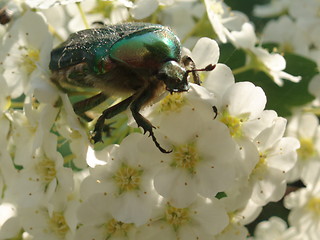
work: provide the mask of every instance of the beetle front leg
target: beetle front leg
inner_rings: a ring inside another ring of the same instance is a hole
[[[149,135],[152,139],[158,149],[163,153],[171,153],[172,151],[173,150],[168,151],[161,147],[154,134],[153,129],[154,128],[155,128],[151,123],[151,122],[141,115],[139,112],[142,106],[147,102],[153,98],[153,91],[149,88],[147,88],[134,100],[130,106],[130,109],[135,120],[139,128],[140,126],[144,130],[144,134],[149,131]]]
[[[105,120],[108,119],[109,119],[126,110],[135,97],[133,96],[131,96],[129,97],[117,104],[103,111],[103,112],[96,122],[94,130],[93,129],[92,140],[95,142],[93,143],[101,142],[102,140],[102,133],[104,125]]]
[[[194,62],[191,57],[187,56],[184,56],[182,59],[182,63],[183,63],[185,67],[190,68],[192,70],[196,69],[196,66]],[[198,84],[196,85],[201,85],[201,81],[199,75],[196,71],[192,71],[193,79],[194,83]]]

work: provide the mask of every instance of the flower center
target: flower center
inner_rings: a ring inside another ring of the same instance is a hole
[[[224,14],[224,10],[222,6],[221,2],[217,2],[215,3],[211,3],[210,6],[210,10],[214,13],[216,14],[214,15],[222,15]]]
[[[264,173],[267,167],[267,163],[266,158],[267,155],[263,153],[260,153],[259,161],[256,165],[251,174],[251,176],[258,176],[261,181],[264,177]]]
[[[165,217],[167,222],[171,225],[172,225],[175,231],[178,230],[179,227],[189,222],[190,220],[189,212],[187,208],[176,208],[168,204],[165,214],[167,215]]]
[[[307,207],[308,205],[308,208],[312,211],[317,215],[318,215],[319,218],[320,216],[320,198],[314,198],[316,197],[312,198],[309,201]]]
[[[106,238],[104,239],[108,239],[112,237],[117,238],[122,238],[126,237],[129,230],[133,225],[134,224],[127,224],[120,221],[116,221],[115,219],[112,219],[105,224]]]
[[[139,189],[139,187],[141,180],[141,176],[143,172],[143,170],[130,167],[124,164],[119,168],[119,170],[114,174],[113,178],[116,182],[116,183],[119,188],[119,190],[120,194],[127,191],[135,190]]]
[[[40,176],[42,181],[46,182],[47,183],[51,182],[56,176],[55,162],[49,159],[45,158],[45,159],[39,162],[36,167],[36,171]]]
[[[53,212],[52,216],[49,221],[49,225],[52,231],[56,234],[62,238],[64,238],[66,234],[69,230],[69,228],[64,217],[62,213],[58,212]]]
[[[172,94],[168,94],[165,98],[161,100],[158,112],[179,112],[186,102],[185,98],[182,93],[176,93]]]
[[[173,157],[171,167],[176,167],[183,168],[187,170],[191,173],[194,174],[196,173],[195,168],[196,165],[201,159],[197,151],[196,147],[194,143],[189,143],[191,144],[186,144],[178,146],[175,146],[174,149]]]
[[[300,147],[297,151],[300,160],[306,160],[310,158],[316,154],[316,153],[313,142],[311,139],[303,138],[302,138],[298,140],[300,140]]]
[[[220,121],[226,125],[229,129],[230,133],[232,137],[238,137],[242,136],[242,123],[244,122],[244,118],[243,118],[232,116],[226,111],[225,110],[222,114],[221,118],[220,116]]]
[[[21,47],[21,51],[22,49],[26,51],[26,53],[22,55],[22,65],[25,69],[28,74],[30,74],[35,70],[37,66],[36,67],[36,62],[39,61],[40,56],[39,58],[40,53],[38,49],[29,48],[25,47]]]

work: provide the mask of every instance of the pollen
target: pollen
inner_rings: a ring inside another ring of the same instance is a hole
[[[38,49],[23,47],[22,48],[25,52],[22,56],[22,65],[25,69],[28,74],[30,74],[35,70],[37,66],[36,67],[36,62],[38,62],[40,58],[40,56],[39,58],[40,53]]]
[[[311,198],[308,203],[307,205],[309,210],[310,210],[315,213],[319,218],[320,216],[320,198],[313,197],[315,198]]]
[[[253,175],[257,176],[261,179],[265,178],[264,177],[264,173],[267,167],[267,162],[266,157],[268,156],[264,153],[260,153],[259,160],[254,169],[253,170],[251,175],[253,176]]]
[[[67,233],[69,230],[69,226],[68,226],[64,217],[62,213],[60,212],[53,212],[52,216],[49,221],[49,225],[52,232],[53,232],[61,238],[64,238]]]
[[[160,103],[159,110],[157,111],[162,112],[179,112],[181,108],[185,105],[186,101],[186,100],[183,93],[176,93],[172,94],[168,94]]]
[[[113,178],[117,185],[119,189],[119,193],[121,193],[139,189],[139,188],[141,181],[141,175],[143,174],[143,170],[135,168],[133,168],[124,164],[119,168],[119,170],[114,174]]]
[[[212,3],[210,6],[210,10],[217,15],[221,15],[225,12],[224,11],[222,4],[219,2],[215,2],[217,3]]]
[[[36,171],[40,176],[42,181],[46,182],[47,183],[51,182],[56,176],[56,173],[55,162],[47,158],[45,158],[45,159],[39,162],[36,167]]]
[[[226,125],[229,129],[230,133],[232,137],[238,137],[242,136],[242,125],[244,121],[244,119],[239,117],[232,116],[226,111],[225,111],[220,118],[220,121]]]
[[[197,163],[201,161],[201,157],[199,155],[195,144],[193,143],[188,143],[190,144],[186,144],[174,147],[174,152],[171,166],[174,167],[183,168],[187,170],[191,173],[194,174]]]
[[[316,151],[312,139],[302,138],[298,140],[300,140],[300,147],[297,151],[300,160],[306,160],[312,157],[316,154]]]
[[[112,219],[106,223],[105,226],[105,232],[106,238],[104,239],[108,239],[112,237],[117,238],[117,237],[119,238],[126,237],[128,232],[133,225],[134,224],[127,224],[120,221],[114,220],[116,219]]]
[[[166,214],[165,218],[168,223],[173,226],[174,230],[176,231],[183,225],[190,222],[190,217],[188,208],[176,208],[168,204],[165,214]]]

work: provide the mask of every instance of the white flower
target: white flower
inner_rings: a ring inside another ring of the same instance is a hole
[[[319,210],[320,204],[320,183],[319,179],[320,163],[318,162],[313,162],[308,169],[308,173],[306,178],[304,179],[304,183],[306,187],[291,193],[285,198],[285,207],[291,210],[288,217],[290,225],[296,228],[306,239],[311,240],[315,240],[319,239],[320,235],[320,214]]]
[[[286,65],[285,59],[279,54],[275,53],[270,53],[265,49],[255,46],[256,41],[257,41],[254,30],[252,25],[248,23],[244,23],[242,27],[241,31],[232,31],[231,33],[232,37],[232,41],[235,46],[242,48],[246,50],[249,57],[248,62],[249,68],[257,69],[264,72],[272,78],[276,84],[280,86],[283,85],[283,79],[289,80],[293,82],[298,82],[302,79],[300,76],[296,77],[289,74],[283,71],[285,69]]]
[[[60,93],[60,99],[62,100],[63,106],[61,107],[59,117],[56,119],[55,126],[60,135],[62,136],[70,142],[70,147],[73,155],[72,158],[74,164],[79,168],[84,169],[87,165],[86,160],[88,145],[89,145],[88,130],[84,128],[84,127],[79,120],[78,116],[75,113],[68,97],[66,94]]]
[[[103,240],[107,239],[114,240],[124,239],[130,240],[135,239],[134,235],[136,231],[136,228],[133,223],[124,223],[113,218],[110,212],[110,206],[108,201],[106,201],[106,196],[103,194],[96,194],[80,205],[78,212],[78,217],[80,225],[76,232],[74,239],[79,240],[89,240],[87,239]]]
[[[131,10],[131,15],[136,19],[142,19],[147,17],[151,15],[158,7],[158,0],[137,0]]]
[[[75,202],[59,201],[52,206],[44,205],[37,205],[33,207],[19,209],[19,216],[23,229],[28,233],[35,239],[58,240],[73,240],[76,226],[75,209],[77,205]]]
[[[205,0],[205,3],[208,16],[212,26],[219,39],[222,43],[226,43],[228,38],[230,37],[230,31],[237,30],[241,28],[242,24],[248,21],[247,17],[243,13],[235,11],[231,11],[229,7],[221,0]]]
[[[11,97],[15,98],[19,97],[23,93],[27,95],[32,94],[34,89],[39,85],[43,84],[45,78],[48,78],[48,68],[50,57],[50,52],[52,44],[51,40],[52,38],[48,31],[48,27],[44,19],[41,14],[34,12],[28,11],[21,17],[15,21],[10,29],[5,36],[0,52],[1,65],[4,69],[3,75],[11,93]],[[53,91],[51,85],[47,84],[45,88],[54,96],[47,95],[47,98],[56,99],[56,96]],[[42,78],[44,74],[46,77]]]
[[[320,132],[319,121],[316,115],[309,113],[302,114],[296,115],[290,120],[287,130],[287,135],[292,137],[296,137],[300,142],[300,147],[297,151],[298,155],[298,159],[297,163],[294,168],[289,172],[288,179],[291,181],[295,181],[301,178],[304,179],[308,171],[309,165],[315,162],[320,162]]]
[[[2,202],[0,205],[0,239],[2,240],[14,238],[16,236],[17,236],[21,228],[20,222],[18,217],[17,206],[16,206],[10,202]]]
[[[213,199],[212,201],[198,197],[194,203],[185,208],[177,208],[164,201],[154,217],[150,219],[148,223],[138,229],[137,235],[137,239],[144,240],[176,239],[184,239],[188,240],[195,239],[214,239],[214,235],[219,233],[228,225],[228,217],[224,209],[222,208],[217,199]]]
[[[94,198],[97,193],[105,195],[105,201],[108,201],[109,209],[112,216],[119,221],[126,223],[134,223],[137,225],[141,225],[147,222],[151,215],[152,209],[155,206],[158,199],[158,194],[153,190],[152,181],[155,169],[157,169],[153,159],[157,154],[151,157],[149,154],[145,156],[143,149],[147,145],[142,143],[147,141],[146,137],[140,134],[131,134],[123,140],[120,146],[116,145],[107,148],[107,151],[103,150],[104,156],[104,160],[108,164],[101,166],[97,166],[90,171],[90,176],[83,181],[81,188],[82,195],[84,200],[90,197]],[[102,152],[98,154],[102,157]],[[158,155],[163,154],[159,152]]]
[[[281,14],[287,10],[292,0],[272,0],[269,4],[261,5],[256,5],[254,8],[253,13],[255,16],[262,17],[267,17],[276,16]]]
[[[83,0],[25,0],[26,4],[31,8],[47,9],[52,7],[56,5],[64,5],[72,3],[80,2]]]
[[[268,240],[272,239],[285,240],[291,240],[296,239],[293,237],[298,237],[298,234],[295,228],[291,227],[289,229],[285,221],[278,217],[271,217],[268,221],[264,221],[259,223],[256,228],[255,230],[254,237],[255,240]],[[301,238],[297,238],[297,240],[299,239]]]
[[[319,16],[318,14],[320,9],[320,5],[319,1],[315,0],[306,0],[302,1],[298,0],[291,0],[289,6],[288,10],[291,17],[296,18],[308,18],[306,19],[314,18],[318,18]]]
[[[207,197],[214,197],[218,192],[223,191],[230,187],[234,181],[234,170],[232,162],[235,155],[235,145],[231,138],[228,130],[224,125],[219,122],[214,120],[215,114],[212,108],[213,104],[209,93],[202,88],[192,84],[193,90],[186,94],[179,94],[169,95],[156,106],[155,109],[160,108],[159,116],[153,121],[158,128],[159,132],[165,136],[161,138],[165,140],[167,148],[172,148],[173,152],[162,156],[160,160],[155,159],[155,161],[161,162],[161,169],[156,175],[154,179],[155,188],[161,195],[169,200],[174,207],[185,207],[192,203],[196,198],[197,194]],[[189,123],[192,118],[192,124]]]
[[[17,159],[17,162],[22,163],[24,168],[18,174],[13,186],[8,191],[8,195],[17,201],[20,206],[34,206],[40,203],[47,204],[54,195],[65,194],[66,198],[68,193],[73,189],[72,169],[63,167],[63,157],[56,151],[57,137],[51,133],[44,134],[46,140],[44,141],[42,146],[34,151],[32,157],[21,160]]]
[[[252,172],[249,180],[253,187],[252,200],[261,205],[265,205],[267,202],[280,200],[283,196],[286,188],[285,173],[292,169],[297,159],[296,151],[299,147],[299,143],[297,139],[289,137],[283,137],[287,120],[279,117],[274,119],[274,124],[270,127],[262,131],[253,141],[256,145],[260,155],[259,161]]]
[[[306,30],[303,31],[292,19],[285,15],[276,20],[269,21],[263,30],[263,34],[262,38],[263,42],[270,42],[279,43],[279,52],[291,52],[301,54],[308,57],[309,49],[309,40],[306,34]],[[286,31],[283,30],[286,29]]]
[[[318,74],[314,76],[311,80],[308,87],[308,91],[314,96],[318,99],[320,99],[320,74]],[[320,60],[320,57],[319,58]]]

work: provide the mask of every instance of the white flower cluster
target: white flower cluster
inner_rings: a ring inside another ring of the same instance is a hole
[[[132,133],[119,144],[112,144],[101,150],[95,150],[90,141],[89,126],[79,120],[67,95],[50,82],[49,64],[52,47],[71,32],[84,28],[88,23],[82,19],[82,10],[75,0],[53,1],[14,1],[8,3],[8,9],[17,9],[10,23],[3,27],[0,48],[0,239],[69,240],[103,240],[107,239],[152,240],[161,239],[204,240],[242,240],[247,238],[248,231],[245,225],[257,218],[263,206],[272,201],[279,201],[285,194],[287,181],[302,178],[307,188],[293,194],[286,198],[286,206],[293,210],[290,219],[295,234],[309,231],[312,236],[318,236],[318,221],[314,221],[314,215],[319,214],[319,196],[318,165],[316,161],[296,166],[297,150],[301,146],[298,154],[309,157],[308,138],[318,141],[318,123],[314,123],[309,131],[297,130],[300,125],[294,122],[315,117],[307,115],[291,122],[289,136],[284,137],[287,121],[272,110],[265,110],[267,100],[264,91],[250,82],[236,82],[229,67],[218,62],[220,54],[217,42],[208,38],[199,38],[190,54],[199,68],[212,64],[217,64],[213,71],[201,75],[202,85],[191,84],[191,91],[168,95],[142,112],[156,128],[154,132],[158,140],[164,148],[173,151],[167,154],[161,153],[150,138],[140,133]],[[212,26],[221,42],[229,41],[237,47],[244,49],[248,55],[249,66],[265,71],[281,86],[283,78],[295,81],[300,79],[283,72],[286,63],[280,54],[270,53],[256,44],[256,37],[252,26],[243,14],[232,11],[221,1],[205,0],[205,6],[199,12],[206,10]],[[115,23],[128,20],[145,18],[154,14],[159,5],[167,7],[159,17],[172,16],[171,25],[182,29],[181,34],[185,34],[185,24],[170,9],[182,3],[168,0],[128,1],[98,1],[88,0],[83,2],[83,8],[88,15],[87,21],[92,22],[103,19],[101,7],[111,16],[106,22]],[[282,221],[274,220],[269,222],[273,226],[280,225],[280,234],[286,230]],[[192,12],[182,20],[193,19],[198,13]],[[265,234],[257,234],[258,240],[272,231],[265,230]],[[302,212],[307,212],[304,219],[298,219]],[[313,158],[318,152],[318,147],[314,146]],[[185,7],[191,9],[190,1]]]
[[[288,219],[289,227],[281,218],[273,217],[266,221],[259,224],[254,235],[256,240],[272,239],[295,240],[315,240],[320,238],[320,213],[319,209],[320,203],[319,175],[320,171],[320,129],[318,117],[313,112],[301,112],[301,109],[296,109],[295,115],[290,120],[287,131],[288,136],[296,137],[300,143],[300,147],[298,150],[298,159],[297,163],[294,167],[287,175],[287,181],[292,182],[300,180],[304,186],[299,189],[289,188],[288,194],[284,200],[285,207],[290,210]],[[304,1],[294,0],[275,0],[269,4],[255,7],[254,13],[260,17],[272,17],[279,16],[276,20],[269,21],[264,29],[262,38],[265,43],[277,43],[280,51],[295,53],[314,60],[320,70],[320,20],[319,16],[320,4],[319,0],[308,0]],[[316,74],[312,79],[309,85],[309,92],[319,99],[320,95],[320,75]],[[313,109],[318,108],[318,103],[314,102]]]
[[[268,43],[273,42],[279,44],[279,51],[284,52],[293,52],[311,59],[317,63],[318,70],[320,70],[320,20],[319,16],[320,4],[319,0],[306,0],[302,1],[298,0],[276,0],[267,5],[256,6],[254,10],[255,15],[261,17],[269,17],[280,16],[275,20],[269,21],[264,29],[262,38],[263,42]],[[320,96],[320,76],[316,75],[311,82],[309,88],[310,93],[319,98]]]

